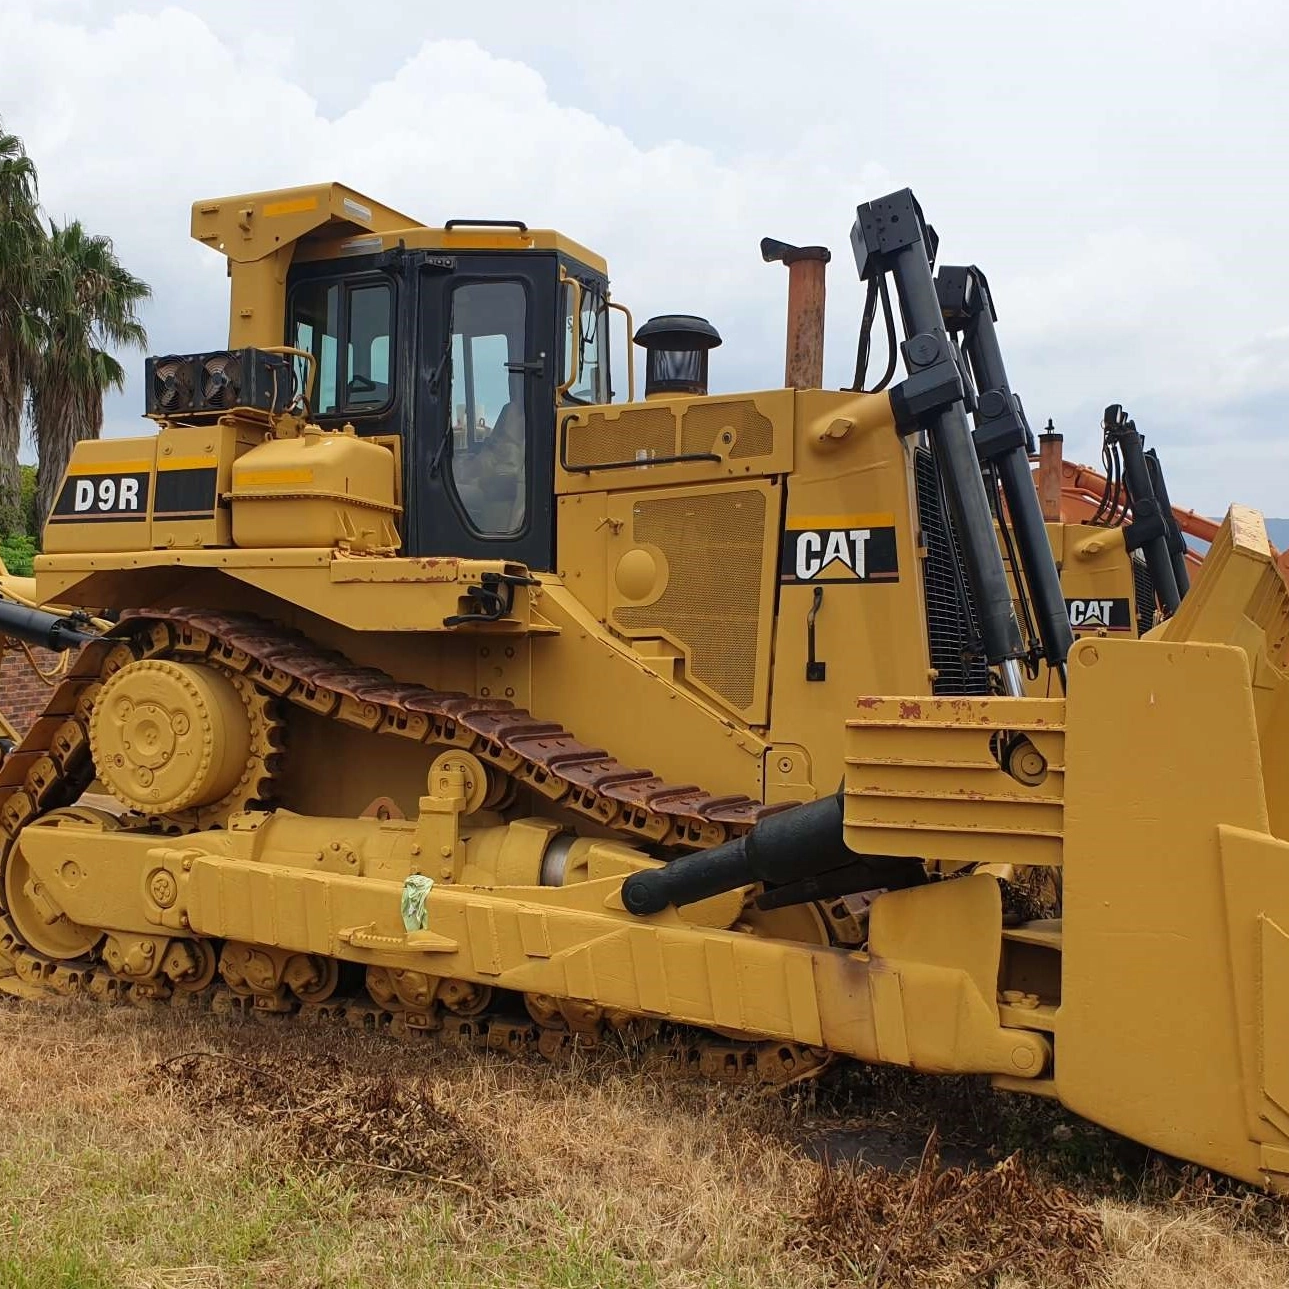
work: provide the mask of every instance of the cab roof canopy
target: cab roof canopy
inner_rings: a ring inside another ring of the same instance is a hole
[[[604,258],[554,230],[528,229],[521,225],[486,226],[457,220],[453,228],[431,228],[340,183],[334,182],[203,200],[193,203],[191,232],[194,239],[217,250],[236,263],[251,263],[292,246],[295,259],[335,258],[345,254],[367,254],[403,243],[410,249],[467,250],[556,250],[601,275],[608,275]]]

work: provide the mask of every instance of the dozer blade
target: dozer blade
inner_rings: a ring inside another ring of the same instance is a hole
[[[1004,930],[1000,984],[1003,1022],[1044,1031],[1053,1038],[1054,1066],[1042,1083],[1001,1082],[1054,1094],[1073,1111],[1152,1147],[1281,1191],[1289,1191],[1289,816],[1282,787],[1289,753],[1289,596],[1258,513],[1237,506],[1229,513],[1181,610],[1143,641],[1085,637],[1070,654],[1068,696],[1063,700],[874,700],[848,722],[847,844],[861,852],[945,860],[1061,867],[1063,920]],[[1026,760],[1024,776],[1004,771],[998,752],[1020,733],[1042,761]]]

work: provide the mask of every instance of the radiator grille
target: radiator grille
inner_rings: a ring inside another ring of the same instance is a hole
[[[575,467],[597,466],[636,459],[641,451],[648,457],[665,457],[674,455],[676,450],[676,418],[670,407],[656,406],[629,410],[611,419],[602,412],[591,413],[585,420],[568,424],[566,432],[566,458],[568,465]]]
[[[915,449],[915,479],[920,527],[927,552],[923,570],[930,662],[939,674],[933,683],[934,695],[987,695],[990,691],[988,668],[982,658],[966,656],[977,636],[970,612],[959,599],[958,584],[966,586],[966,574],[958,541],[941,503],[938,481],[932,456],[925,448]]]
[[[1156,605],[1156,596],[1153,580],[1144,559],[1135,552],[1131,558],[1134,584],[1138,631],[1139,636],[1152,628],[1155,623]]]
[[[753,705],[760,624],[759,610],[766,521],[764,495],[754,490],[715,495],[638,501],[633,507],[633,539],[663,550],[669,564],[669,579],[663,595],[651,605],[618,607],[612,615],[619,626],[631,631],[664,630],[689,649],[688,674],[740,711]]]
[[[684,415],[682,430],[682,452],[687,454],[713,452],[719,433],[727,428],[735,430],[736,440],[729,454],[732,460],[768,454],[773,449],[773,423],[746,400],[693,405]]]

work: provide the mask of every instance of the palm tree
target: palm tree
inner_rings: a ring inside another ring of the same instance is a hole
[[[0,122],[0,533],[11,534],[23,531],[18,455],[23,413],[32,364],[40,342],[42,327],[36,304],[39,293],[44,232],[38,216],[36,171],[19,138],[5,132]]]
[[[151,294],[150,288],[119,264],[110,238],[88,234],[78,220],[62,226],[52,225],[45,249],[41,304],[44,333],[40,358],[30,380],[32,416],[39,457],[37,488],[37,519],[43,526],[75,444],[85,438],[98,438],[103,422],[103,396],[124,386],[125,370],[109,350],[145,347],[148,338],[136,310]]]

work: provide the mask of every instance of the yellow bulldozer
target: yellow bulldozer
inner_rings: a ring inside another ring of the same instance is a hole
[[[789,265],[787,368],[783,387],[736,395],[707,392],[716,328],[687,314],[635,322],[610,295],[605,261],[566,237],[511,221],[453,220],[431,229],[336,183],[197,202],[192,234],[229,260],[229,348],[148,360],[149,436],[79,444],[52,510],[36,572],[39,601],[115,616],[62,641],[80,648],[43,715],[0,767],[0,950],[24,986],[153,1000],[211,994],[249,1012],[296,1013],[552,1059],[621,1033],[679,1068],[721,1078],[799,1080],[842,1058],[991,1076],[999,1086],[1049,1096],[1138,1141],[1273,1188],[1289,1188],[1289,1052],[1276,1019],[1289,988],[1289,825],[1273,792],[1283,758],[1289,600],[1257,514],[1234,508],[1192,585],[1159,474],[1125,416],[1109,416],[1132,499],[1131,523],[1089,527],[1046,516],[1030,470],[1031,435],[1002,363],[987,282],[977,268],[934,268],[937,240],[907,189],[859,206],[850,241],[867,291],[853,389],[821,389],[825,249],[765,241],[763,256]],[[615,310],[644,353],[643,399],[613,402],[609,357]],[[1014,880],[1046,875],[1052,916],[1022,918],[1009,898]],[[888,332],[889,370],[864,389],[878,308]],[[54,628],[0,615],[11,635]]]

